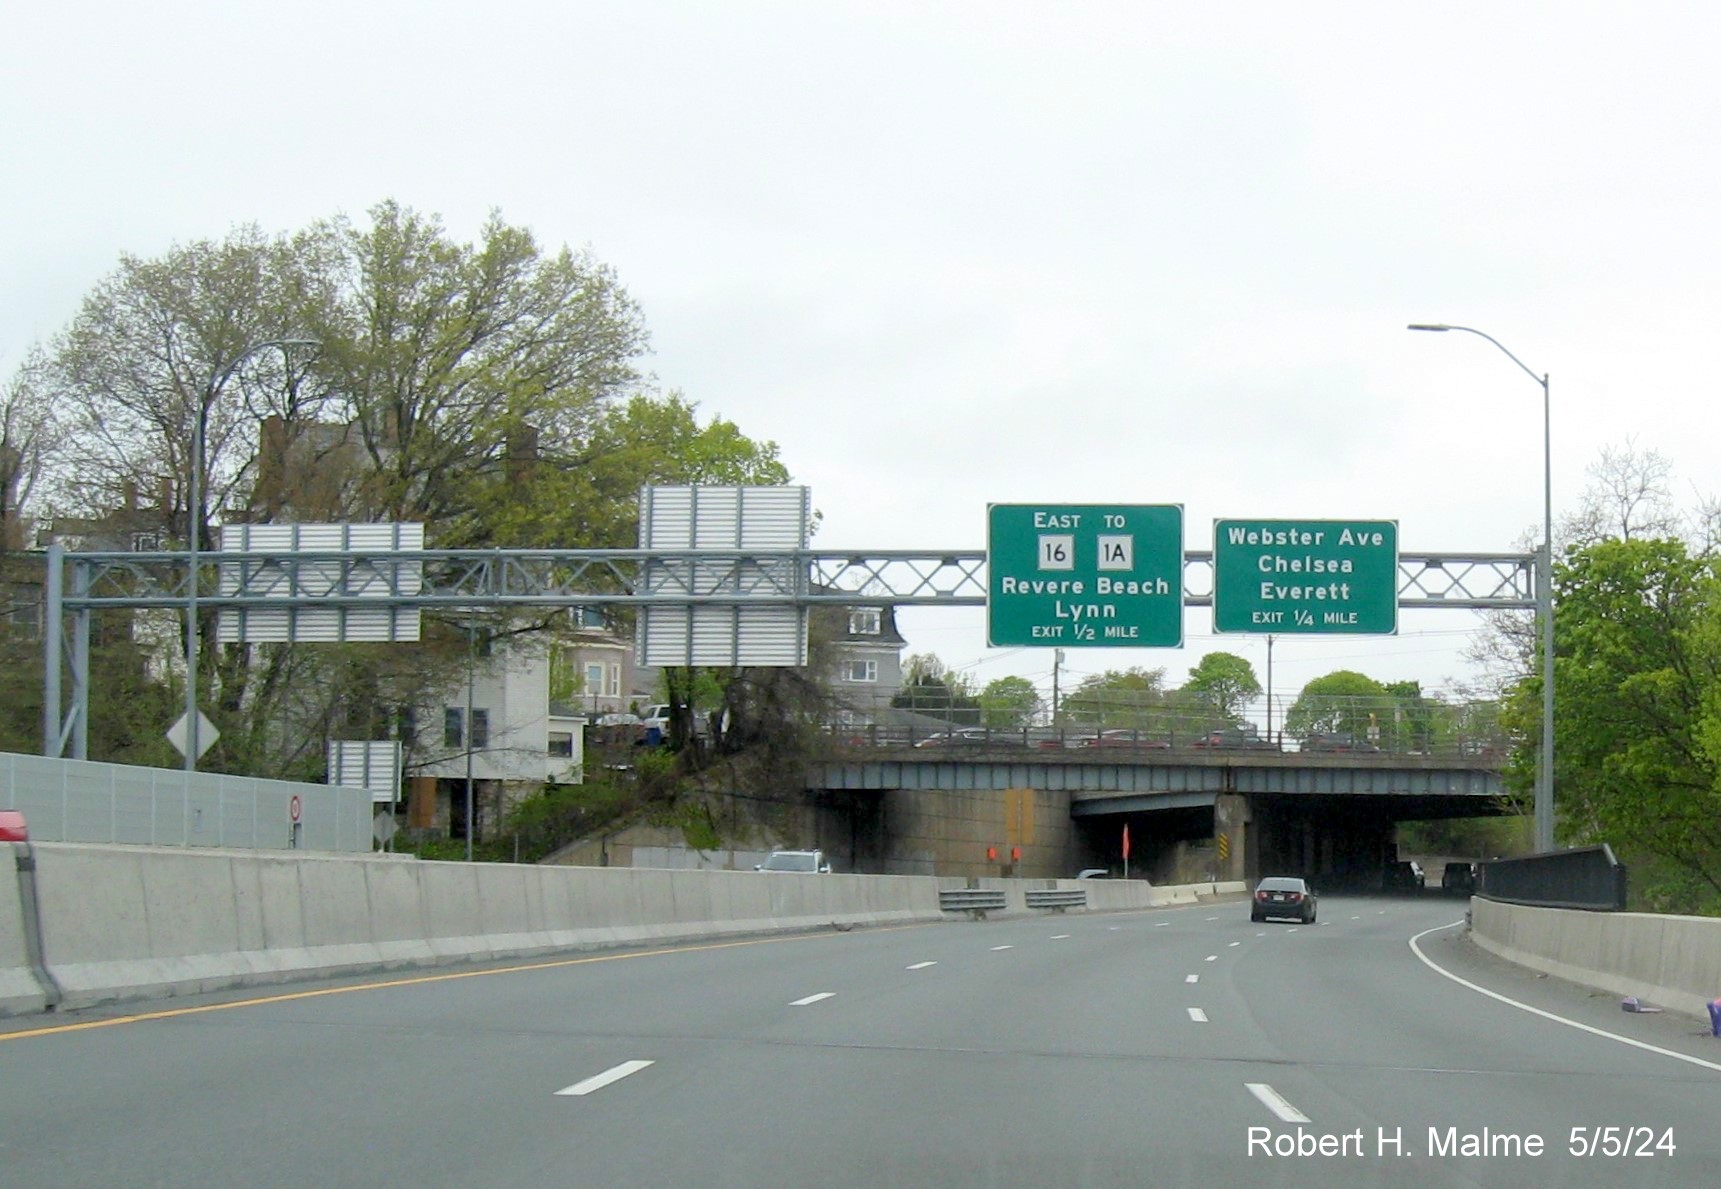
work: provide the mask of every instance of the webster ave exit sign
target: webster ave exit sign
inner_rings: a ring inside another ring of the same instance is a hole
[[[1395,520],[1250,520],[1234,519],[1215,522],[1213,611],[1215,631],[1285,634],[1394,634],[1397,628],[1398,534]]]

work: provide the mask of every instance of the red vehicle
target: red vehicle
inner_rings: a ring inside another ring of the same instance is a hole
[[[1150,737],[1142,732],[1131,729],[1114,729],[1101,732],[1097,735],[1083,740],[1081,746],[1086,747],[1142,749],[1170,749],[1170,744],[1166,740]]]

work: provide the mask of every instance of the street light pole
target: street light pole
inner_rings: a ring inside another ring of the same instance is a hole
[[[246,360],[260,351],[275,347],[285,350],[295,346],[318,346],[314,339],[276,339],[256,343],[244,349],[223,367],[219,362],[212,368],[209,382],[202,393],[194,426],[187,514],[188,523],[187,546],[188,563],[185,640],[187,670],[185,704],[185,737],[184,768],[188,773],[196,770],[199,753],[199,732],[197,694],[199,659],[198,605],[200,540],[203,517],[202,475],[209,410],[220,390]]]
[[[1544,399],[1544,537],[1537,561],[1537,586],[1536,609],[1540,631],[1542,688],[1542,734],[1535,794],[1535,848],[1539,853],[1554,850],[1553,782],[1555,737],[1554,732],[1555,683],[1554,678],[1554,637],[1552,579],[1551,416],[1551,400],[1549,374],[1538,375],[1500,342],[1484,332],[1470,327],[1442,324],[1409,324],[1409,330],[1437,332],[1464,331],[1488,340],[1542,387]]]

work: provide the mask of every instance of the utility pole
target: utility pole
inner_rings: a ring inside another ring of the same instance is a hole
[[[1276,638],[1269,633],[1266,637],[1267,652],[1266,685],[1267,708],[1266,713],[1266,735],[1269,742],[1274,741],[1273,726],[1273,645]]]
[[[1054,650],[1054,661],[1052,687],[1052,724],[1054,731],[1061,730],[1059,696],[1059,688],[1060,666],[1064,659],[1064,651],[1060,648]]]

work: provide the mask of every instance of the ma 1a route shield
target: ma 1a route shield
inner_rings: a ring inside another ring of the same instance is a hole
[[[1059,505],[995,504],[988,507],[988,640],[992,647],[1181,647],[1183,640],[1183,509],[1181,505]]]

